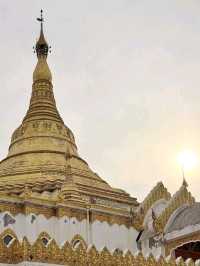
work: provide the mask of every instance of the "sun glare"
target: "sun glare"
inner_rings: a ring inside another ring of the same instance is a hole
[[[190,170],[194,168],[197,164],[198,160],[197,161],[197,156],[194,152],[190,151],[186,150],[188,151],[184,151],[179,154],[178,158],[179,162],[184,169],[186,170]]]

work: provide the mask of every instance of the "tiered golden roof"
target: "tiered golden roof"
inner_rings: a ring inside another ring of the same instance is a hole
[[[47,63],[47,59],[49,48],[43,33],[43,19],[41,16],[41,29],[39,39],[36,44],[36,50],[38,61],[33,74],[33,78],[32,93],[28,110],[20,126],[13,133],[7,157],[0,162],[0,192],[5,193],[10,196],[19,197],[20,201],[23,197],[25,190],[31,191],[29,199],[33,198],[44,203],[44,200],[55,204],[59,202],[66,202],[76,205],[83,205],[92,204],[96,206],[103,206],[108,210],[120,210],[127,215],[130,209],[134,208],[137,204],[136,199],[130,197],[127,193],[122,190],[112,188],[111,186],[90,169],[87,163],[79,156],[73,133],[64,123],[58,112],[53,94],[52,75]]]

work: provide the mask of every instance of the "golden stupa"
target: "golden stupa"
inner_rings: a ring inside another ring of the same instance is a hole
[[[200,206],[187,189],[187,183],[185,179],[179,190],[172,196],[160,181],[140,204],[127,193],[120,189],[113,188],[105,181],[90,169],[86,161],[79,156],[73,133],[64,123],[58,112],[53,94],[52,75],[47,62],[49,47],[45,39],[43,31],[43,19],[42,11],[39,20],[41,24],[40,36],[35,47],[38,61],[33,74],[32,93],[28,110],[21,124],[13,133],[7,157],[0,162],[0,265],[61,265],[133,265],[145,265],[161,265],[164,256],[172,255],[177,256],[181,255],[185,258],[199,258],[200,252],[196,253],[196,248],[192,249],[189,244],[198,241],[196,247],[200,247],[199,241],[200,215]],[[138,250],[142,251],[144,255],[151,254],[148,259],[144,258],[140,252],[138,257],[130,255]],[[175,259],[165,265],[175,265]],[[156,261],[152,255],[161,258]]]
[[[13,133],[7,157],[0,162],[0,198],[6,195],[7,205],[17,204],[22,207],[25,203],[24,199],[31,204],[31,206],[40,213],[47,203],[49,212],[53,215],[57,215],[58,206],[61,201],[63,208],[67,211],[67,207],[74,208],[77,206],[87,207],[93,205],[98,209],[112,210],[112,214],[108,212],[100,217],[107,220],[109,215],[110,222],[130,223],[130,214],[137,204],[136,199],[131,197],[127,193],[120,189],[113,188],[105,181],[92,171],[86,162],[79,156],[73,133],[64,123],[58,112],[53,94],[52,75],[47,62],[49,47],[45,39],[43,31],[43,21],[41,18],[41,27],[40,36],[36,44],[35,49],[37,55],[38,61],[33,74],[32,93],[28,110],[21,124]],[[120,219],[115,219],[118,214],[120,215]],[[115,214],[112,219],[113,212]]]

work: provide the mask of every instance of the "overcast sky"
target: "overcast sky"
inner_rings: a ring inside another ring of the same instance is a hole
[[[0,158],[6,157],[11,134],[20,123],[27,109],[31,92],[33,70],[36,63],[36,56],[32,53],[32,48],[39,33],[39,26],[36,20],[42,7],[44,10],[46,39],[52,47],[52,53],[48,59],[53,77],[54,91],[58,108],[67,126],[71,128],[75,135],[80,155],[87,160],[92,169],[101,176],[113,186],[123,188],[141,201],[157,182],[162,180],[171,193],[175,192],[182,183],[181,170],[177,160],[177,155],[181,150],[189,149],[197,153],[200,159],[200,0],[194,0],[64,0],[54,1],[0,0],[0,119],[1,123],[0,138]],[[186,173],[190,191],[199,200],[200,167],[200,161],[196,168],[191,172]]]

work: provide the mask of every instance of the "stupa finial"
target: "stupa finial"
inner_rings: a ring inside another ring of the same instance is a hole
[[[37,18],[37,21],[39,21],[41,25],[40,30],[40,35],[38,40],[34,48],[34,52],[36,52],[38,60],[38,62],[34,71],[33,76],[33,80],[34,82],[40,80],[47,80],[51,82],[52,78],[51,72],[46,61],[50,47],[45,39],[43,31],[43,24],[44,20],[43,15],[43,10],[41,10],[41,14],[39,18]]]
[[[40,18],[37,18],[37,20],[41,22],[41,28],[42,28],[44,20],[43,15],[43,10],[41,8],[40,15],[41,13]]]
[[[187,187],[188,187],[188,184],[184,176],[182,186]]]
[[[40,13],[40,17],[36,20],[40,22],[40,35],[38,41],[36,43],[36,47],[35,45],[34,50],[36,53],[38,58],[41,57],[47,57],[49,50],[52,47],[50,47],[45,39],[43,29],[44,18],[43,15],[43,10],[41,9]]]

